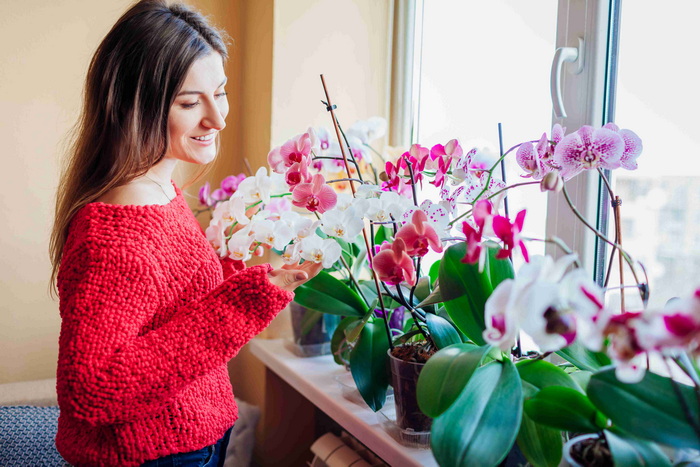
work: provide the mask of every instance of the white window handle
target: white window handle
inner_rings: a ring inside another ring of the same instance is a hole
[[[551,70],[550,89],[555,118],[566,118],[566,113],[563,102],[561,91],[561,73],[564,62],[568,62],[577,63],[578,66],[574,72],[576,74],[580,73],[583,69],[584,45],[584,40],[579,37],[579,47],[561,47],[556,49],[554,56]]]

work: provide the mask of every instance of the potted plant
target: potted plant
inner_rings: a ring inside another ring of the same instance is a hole
[[[700,449],[700,384],[695,361],[700,333],[700,292],[672,303],[664,310],[612,310],[606,305],[604,289],[582,269],[574,252],[556,238],[533,239],[524,236],[525,209],[511,218],[498,211],[504,194],[524,184],[539,184],[542,190],[560,193],[584,226],[613,248],[632,273],[642,302],[646,304],[650,290],[642,269],[620,243],[620,229],[612,240],[591,226],[571,202],[565,183],[585,170],[597,170],[614,203],[616,217],[620,206],[602,169],[635,169],[642,142],[633,132],[609,123],[600,129],[584,126],[572,133],[555,124],[551,135],[516,145],[491,161],[476,148],[465,152],[457,140],[427,148],[417,144],[384,164],[383,171],[369,163],[372,139],[381,133],[375,125],[362,121],[344,133],[327,98],[338,143],[331,143],[327,131],[310,129],[273,149],[267,157],[273,173],[263,168],[242,182],[230,200],[217,205],[207,235],[222,255],[241,261],[265,247],[278,249],[286,262],[321,261],[327,270],[297,290],[296,302],[309,309],[343,317],[332,338],[336,361],[348,364],[363,399],[375,412],[383,406],[390,381],[389,354],[427,355],[418,376],[416,397],[421,412],[432,419],[430,447],[441,465],[499,465],[515,445],[533,466],[547,466],[559,464],[565,439],[577,433],[594,434],[619,464],[669,465],[669,459],[658,446]],[[493,174],[502,160],[513,154],[530,181],[507,185]],[[692,387],[647,369],[648,354],[686,374]],[[531,241],[548,241],[562,250],[560,257],[529,257],[526,244]],[[440,189],[440,200],[419,200],[420,185],[429,183]],[[520,331],[531,336],[538,349],[526,354],[516,342]],[[526,263],[515,273],[510,258],[519,254]],[[393,384],[397,394],[410,385],[398,378]],[[279,209],[286,201],[307,214]],[[389,324],[397,318],[405,319],[404,325]],[[555,353],[563,363],[548,361]],[[430,422],[418,420],[420,431]],[[428,265],[429,256],[440,258]]]

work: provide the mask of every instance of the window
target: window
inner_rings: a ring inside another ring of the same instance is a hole
[[[690,294],[697,285],[700,274],[700,225],[697,221],[700,216],[700,165],[697,161],[700,144],[700,117],[696,109],[700,101],[700,91],[695,83],[694,60],[687,54],[694,41],[695,19],[700,12],[700,4],[690,0],[679,0],[670,7],[659,8],[659,3],[649,0],[623,2],[620,18],[620,45],[617,61],[618,75],[616,89],[615,119],[621,126],[635,130],[643,139],[644,151],[639,160],[639,169],[632,172],[614,171],[614,180],[617,193],[623,200],[621,216],[623,221],[633,218],[638,224],[634,232],[623,231],[623,246],[646,266],[651,286],[649,307],[660,308],[671,297]],[[650,26],[650,11],[655,12]]]
[[[700,102],[700,93],[694,84],[693,61],[688,52],[693,42],[694,19],[700,11],[700,5],[690,0],[680,0],[671,8],[661,8],[651,0],[599,0],[522,2],[517,0],[466,2],[458,0],[416,1],[418,42],[414,53],[418,64],[419,99],[414,110],[413,139],[427,146],[456,137],[466,149],[472,143],[499,152],[497,124],[502,123],[504,149],[549,131],[553,123],[561,123],[570,132],[585,124],[599,126],[611,120],[638,133],[645,145],[637,171],[615,170],[612,177],[614,191],[621,199],[622,245],[645,266],[651,286],[651,307],[661,307],[671,297],[688,294],[700,273],[700,166],[695,162],[700,144],[700,118],[695,108]],[[512,191],[509,198],[511,216],[527,204],[526,231],[540,237],[556,235],[581,254],[584,265],[602,283],[610,260],[610,249],[577,223],[560,195],[550,194],[547,204],[528,201],[543,196],[536,186]],[[578,176],[567,184],[577,207],[585,217],[613,238],[612,210],[595,173]],[[553,116],[550,95],[550,69],[555,48],[577,46],[579,37],[585,40],[580,55],[584,61],[583,72],[575,74],[573,64],[564,63],[561,90],[567,117]],[[508,185],[522,180],[513,157],[508,159],[506,174]],[[618,266],[611,268],[610,287],[619,285]],[[634,284],[626,268],[625,284]],[[624,296],[639,297],[628,288]],[[557,253],[555,248],[546,247],[549,254]],[[628,307],[642,306],[632,300]]]

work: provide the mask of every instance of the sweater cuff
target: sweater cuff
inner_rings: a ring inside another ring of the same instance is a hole
[[[255,316],[262,320],[263,328],[267,326],[274,317],[294,299],[294,293],[285,290],[270,282],[268,273],[273,270],[270,264],[261,264],[244,269],[236,274],[228,281],[228,285],[233,295],[237,295],[239,299],[243,298],[240,293],[247,295],[243,301],[247,302],[248,307],[247,314],[251,317]]]

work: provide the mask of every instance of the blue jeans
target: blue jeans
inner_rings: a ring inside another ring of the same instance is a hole
[[[140,467],[222,467],[224,463],[226,451],[228,444],[232,428],[230,428],[221,439],[214,444],[195,451],[170,455],[146,462]]]

